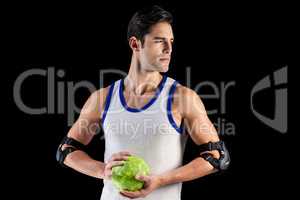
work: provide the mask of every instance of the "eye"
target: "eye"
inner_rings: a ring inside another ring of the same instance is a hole
[[[162,40],[155,40],[155,43],[162,43],[164,41]]]

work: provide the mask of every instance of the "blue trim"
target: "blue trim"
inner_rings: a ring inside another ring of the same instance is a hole
[[[123,92],[124,88],[124,79],[121,80],[119,88],[119,95],[121,103],[125,109],[131,112],[140,112],[145,110],[153,104],[158,97],[162,90],[165,84],[167,77],[166,75],[163,75],[163,77],[153,98],[145,105],[140,109],[136,108],[132,108],[127,105]]]
[[[108,95],[106,99],[104,113],[103,111],[102,121],[101,119],[102,126],[106,117],[107,112],[109,108],[111,99],[114,86],[115,83],[112,83],[110,87]]]
[[[183,124],[182,121],[180,127],[178,127],[172,115],[172,104],[173,96],[175,92],[177,83],[179,82],[175,81],[174,82],[171,87],[169,93],[167,104],[167,115],[170,123],[177,132],[181,134],[183,131]]]

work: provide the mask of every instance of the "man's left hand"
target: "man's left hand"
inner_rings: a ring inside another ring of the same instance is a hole
[[[131,199],[133,199],[141,197],[145,197],[153,191],[161,186],[161,183],[159,178],[158,177],[158,176],[153,175],[147,176],[139,175],[141,176],[136,176],[136,179],[142,181],[144,181],[144,185],[142,189],[138,191],[133,192],[129,191],[121,191],[120,194]]]

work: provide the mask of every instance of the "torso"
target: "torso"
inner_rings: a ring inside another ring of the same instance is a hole
[[[152,99],[155,94],[155,92],[147,93],[148,94],[138,95],[130,94],[129,92],[125,91],[123,93],[128,106],[139,109],[143,107],[151,99]],[[180,89],[183,87],[178,85],[174,94],[174,98],[172,104],[172,114],[175,121],[178,126],[179,126],[182,119],[182,116],[180,112],[179,113],[180,99]]]
[[[136,155],[141,157],[148,163],[153,174],[160,174],[177,168],[182,166],[183,155],[188,135],[184,133],[180,127],[182,121],[182,117],[180,113],[180,86],[173,78],[165,78],[162,85],[159,86],[155,92],[151,92],[141,95],[134,95],[125,90],[122,83],[122,79],[114,83],[113,90],[107,92],[108,97],[111,97],[107,113],[103,118],[102,125],[105,138],[105,146],[104,161],[106,162],[111,156],[114,153],[126,150]],[[163,187],[154,192],[145,199],[152,200],[161,198],[168,200],[180,200],[181,183]],[[122,199],[118,194],[115,187],[108,181],[104,181],[104,187],[102,193],[101,199]],[[175,92],[173,96],[173,101],[168,97]],[[170,104],[172,109],[168,112],[170,108]]]

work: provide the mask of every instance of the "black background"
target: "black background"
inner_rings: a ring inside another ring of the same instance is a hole
[[[293,64],[297,49],[296,14],[293,9],[293,5],[274,4],[240,5],[236,4],[230,5],[209,5],[184,2],[186,4],[170,3],[161,3],[165,8],[173,13],[175,20],[174,26],[175,42],[172,64],[167,75],[176,79],[184,85],[186,66],[192,69],[191,89],[202,81],[211,81],[217,84],[235,81],[236,85],[228,90],[226,98],[226,114],[215,114],[209,116],[214,123],[220,116],[235,124],[235,135],[221,137],[227,142],[232,158],[232,165],[225,174],[209,176],[183,184],[182,199],[208,197],[213,199],[226,198],[268,197],[272,195],[284,195],[286,198],[292,194],[292,179],[296,177],[297,165],[296,146],[293,137],[292,117],[289,117],[288,132],[283,134],[261,123],[252,113],[250,107],[250,93],[253,86],[261,79],[284,66],[288,66],[290,90],[295,69]],[[70,169],[61,168],[55,161],[55,152],[58,144],[69,128],[67,124],[67,114],[35,115],[28,115],[19,110],[13,99],[13,87],[15,79],[23,72],[32,68],[46,69],[53,66],[56,71],[62,68],[66,73],[63,78],[56,78],[56,83],[60,81],[65,83],[69,81],[78,82],[86,79],[99,88],[99,70],[114,68],[127,72],[130,62],[130,52],[126,39],[126,30],[129,19],[137,9],[150,4],[129,2],[93,5],[72,4],[66,5],[57,4],[7,5],[8,12],[4,17],[4,57],[3,79],[8,81],[7,94],[4,98],[9,100],[4,122],[5,136],[3,140],[5,152],[3,165],[8,169],[7,173],[8,177],[7,184],[14,190],[8,190],[10,196],[27,197],[34,199],[46,198],[61,199],[100,199],[102,182],[80,174]],[[27,104],[33,107],[46,105],[46,78],[33,78],[23,83],[22,96]],[[268,116],[273,116],[272,108],[274,104],[271,92],[263,95],[255,101],[261,112]],[[92,142],[88,152],[96,159],[103,159],[104,144],[100,134]],[[189,139],[185,156],[185,162],[192,160],[196,155],[195,145]],[[76,92],[76,105],[81,107],[89,95],[89,91],[83,89]],[[219,101],[203,99],[207,108],[219,108]],[[103,82],[107,85],[120,78],[119,76],[107,76]],[[289,104],[292,95],[289,90]]]

